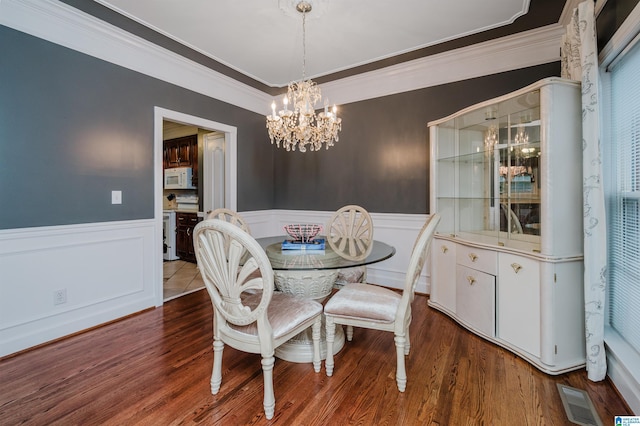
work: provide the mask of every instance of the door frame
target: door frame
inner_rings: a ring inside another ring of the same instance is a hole
[[[162,239],[163,204],[162,200],[163,188],[163,121],[168,120],[190,126],[196,126],[203,129],[224,133],[225,137],[225,207],[237,212],[237,128],[232,126],[207,119],[155,106],[154,112],[154,228],[156,239],[154,246],[155,280],[155,305],[160,307],[163,303],[163,264]],[[206,165],[213,162],[203,161],[203,176],[207,176]],[[204,156],[214,154],[205,150]]]

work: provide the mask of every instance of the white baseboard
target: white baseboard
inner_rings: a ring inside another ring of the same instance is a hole
[[[618,333],[609,326],[605,326],[605,337],[607,361],[607,374],[632,411],[636,415],[640,415],[640,356],[637,351],[630,346]]]

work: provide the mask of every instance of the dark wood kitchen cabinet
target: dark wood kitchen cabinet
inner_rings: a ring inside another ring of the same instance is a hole
[[[193,243],[193,231],[195,227],[202,219],[196,213],[176,212],[176,255],[182,260],[194,263],[196,262],[195,253]]]
[[[198,173],[198,140],[197,135],[192,135],[188,136],[166,140],[164,141],[163,158],[163,168],[189,167],[193,170],[192,179],[193,185],[197,187]]]

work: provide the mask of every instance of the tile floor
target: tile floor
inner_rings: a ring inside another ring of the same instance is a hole
[[[164,261],[163,266],[163,275],[164,279],[163,286],[163,296],[165,301],[170,300],[188,293],[204,288],[204,284],[200,274],[195,263],[186,262],[181,260],[176,260],[172,261]]]

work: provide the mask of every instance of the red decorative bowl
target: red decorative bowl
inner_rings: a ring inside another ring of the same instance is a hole
[[[304,243],[312,241],[322,230],[322,225],[308,224],[291,224],[283,226],[286,233],[295,241]]]

